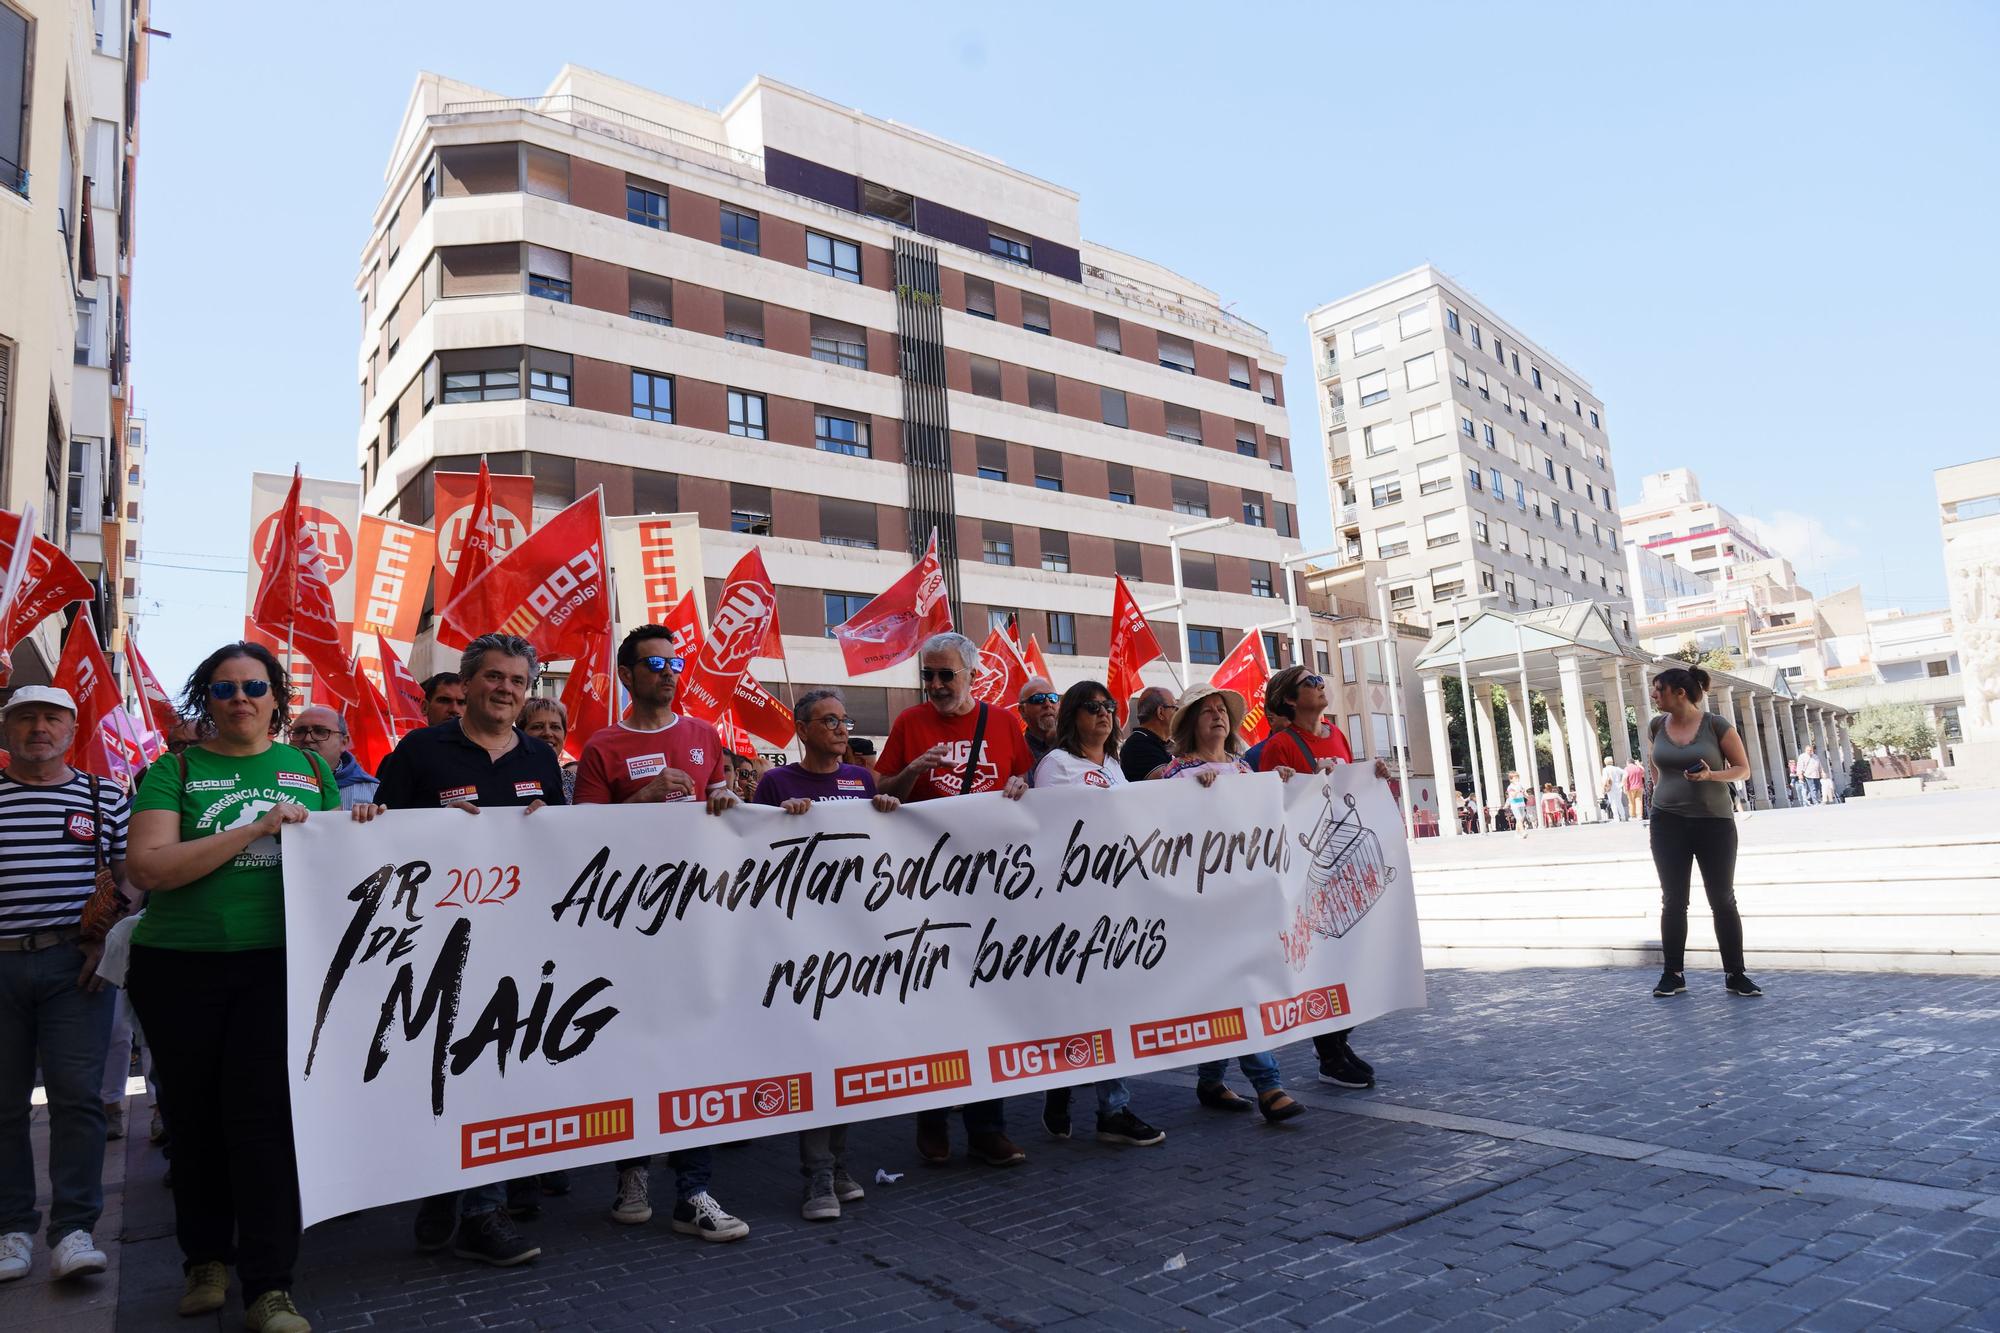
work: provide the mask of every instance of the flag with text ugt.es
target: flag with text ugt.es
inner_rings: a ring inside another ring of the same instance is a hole
[[[1165,656],[1161,646],[1123,578],[1117,576],[1115,583],[1107,684],[1116,706],[1119,724],[1124,725],[1130,702],[1143,688],[1142,667]]]
[[[1239,732],[1246,741],[1253,743],[1263,740],[1269,731],[1264,705],[1265,688],[1270,676],[1259,631],[1249,631],[1211,675],[1211,685],[1239,692],[1246,702],[1246,714]]]
[[[923,557],[898,580],[832,631],[840,645],[848,674],[859,675],[882,670],[908,659],[928,636],[954,628],[937,551],[936,530],[932,531]]]
[[[511,633],[529,641],[543,661],[576,657],[586,650],[590,637],[608,624],[609,603],[600,492],[594,490],[555,516],[474,579],[457,581],[450,603],[438,614],[438,641],[464,643],[484,633]]]
[[[33,535],[25,552],[17,550],[23,526],[23,515],[0,510],[0,568],[6,568],[8,585],[0,590],[0,649],[11,650],[39,621],[75,601],[89,601],[96,592],[71,558],[53,543]]]
[[[53,677],[54,687],[68,691],[76,705],[76,728],[67,758],[69,766],[116,781],[119,777],[98,743],[101,724],[120,704],[119,692],[103,650],[99,644],[88,606],[82,608],[68,631]]]

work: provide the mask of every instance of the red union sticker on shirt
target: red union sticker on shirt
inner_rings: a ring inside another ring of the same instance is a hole
[[[1350,1012],[1345,984],[1318,987],[1286,999],[1261,1003],[1259,1007],[1264,1035],[1276,1035],[1301,1025],[1338,1017]]]
[[[276,776],[276,783],[280,787],[298,788],[317,791],[320,786],[318,779],[310,774],[303,774],[280,770]]]
[[[439,805],[447,805],[453,802],[463,800],[471,801],[477,799],[477,787],[468,785],[440,790],[438,794]]]
[[[651,754],[628,756],[626,762],[628,777],[633,780],[649,779],[657,776],[667,768],[666,757],[663,752],[656,752]]]
[[[544,795],[543,784],[538,781],[524,781],[514,783],[514,793],[517,798],[538,798]]]
[[[836,778],[836,790],[844,792],[866,792],[866,784],[863,779],[855,778]]]
[[[68,835],[77,841],[90,842],[95,840],[96,828],[94,819],[88,814],[77,812],[69,814],[67,822]]]

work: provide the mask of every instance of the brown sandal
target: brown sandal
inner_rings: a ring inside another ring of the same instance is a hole
[[[1199,1084],[1196,1089],[1197,1097],[1201,1105],[1213,1109],[1228,1111],[1248,1111],[1252,1105],[1221,1083],[1210,1084]]]
[[[1275,1123],[1292,1118],[1303,1113],[1306,1108],[1280,1088],[1273,1088],[1259,1095],[1257,1107],[1268,1122]]]

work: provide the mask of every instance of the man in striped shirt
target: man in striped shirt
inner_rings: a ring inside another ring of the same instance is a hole
[[[74,701],[65,690],[32,686],[15,690],[0,713],[0,733],[12,762],[0,775],[0,1282],[25,1277],[32,1267],[32,1235],[39,1223],[29,1130],[33,1072],[39,1062],[45,1080],[50,1118],[49,1165],[52,1203],[48,1231],[52,1277],[65,1278],[103,1272],[108,1262],[90,1235],[101,1215],[106,1119],[99,1093],[111,1028],[114,996],[94,974],[101,946],[80,939],[80,917],[93,892],[99,850],[122,884],[129,800],[116,785],[70,769],[65,760],[77,727]]]

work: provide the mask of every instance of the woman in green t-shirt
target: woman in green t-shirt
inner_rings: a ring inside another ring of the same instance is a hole
[[[281,829],[315,812],[339,809],[338,786],[323,757],[273,741],[287,716],[293,693],[286,673],[268,648],[235,642],[210,653],[188,680],[181,711],[199,723],[200,742],[148,769],[133,804],[127,863],[132,884],[150,893],[147,911],[133,934],[127,989],[155,1054],[163,1112],[173,1138],[176,1221],[186,1277],[180,1315],[210,1313],[225,1304],[229,1263],[238,1265],[249,1327],[269,1333],[310,1333],[289,1297],[301,1226],[289,1100]]]

